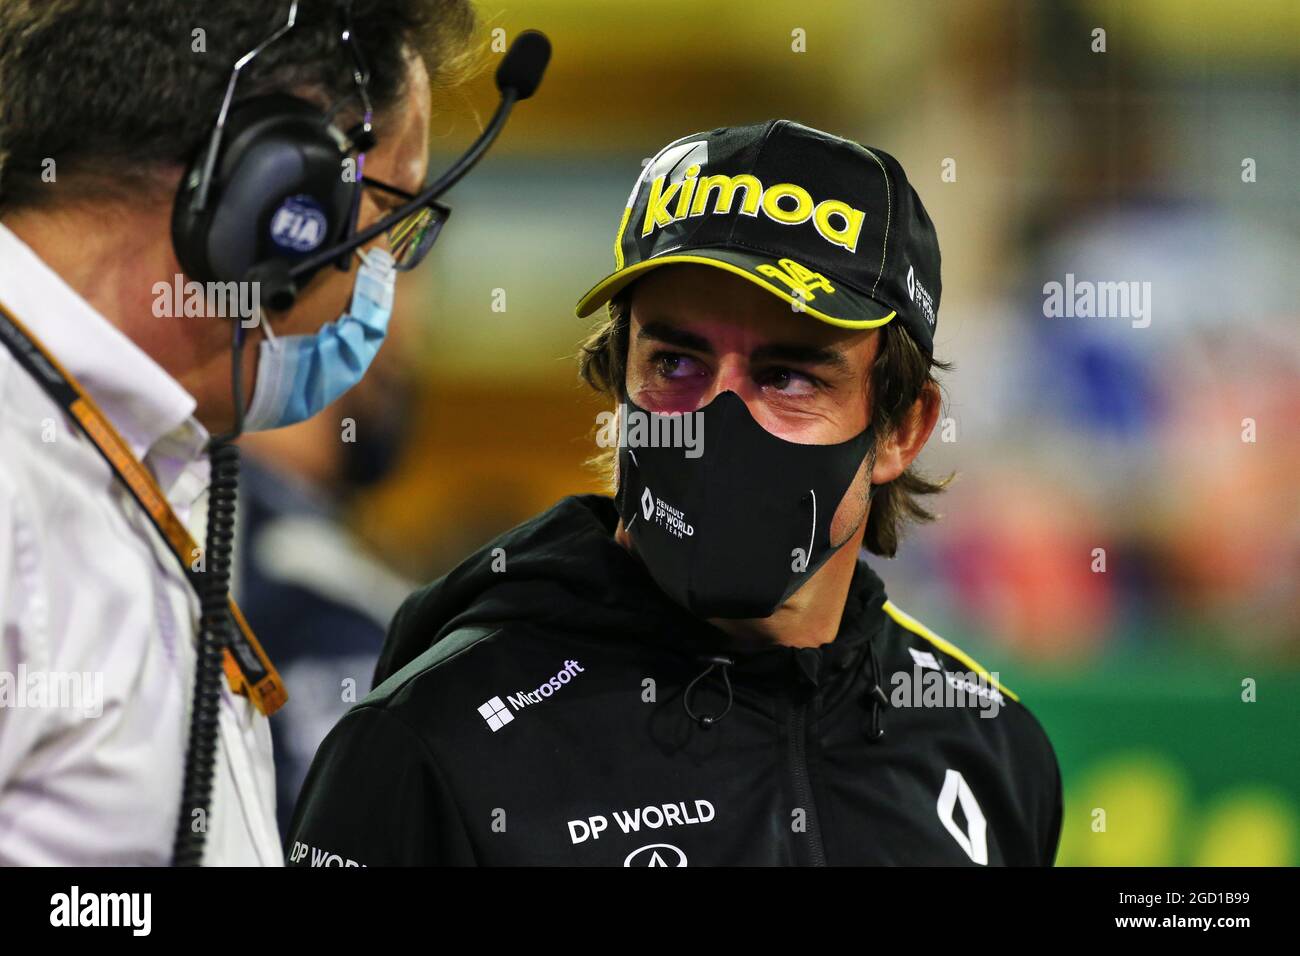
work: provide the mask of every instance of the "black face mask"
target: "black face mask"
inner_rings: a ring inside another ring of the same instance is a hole
[[[721,393],[703,409],[683,416],[648,413],[625,397],[621,420],[617,506],[636,550],[659,586],[674,600],[701,618],[767,618],[836,552],[830,541],[830,524],[834,514],[875,440],[870,426],[854,438],[836,445],[797,444],[772,435],[753,418],[742,399],[731,391]],[[698,449],[646,446],[653,436],[661,441],[671,435],[699,442]]]

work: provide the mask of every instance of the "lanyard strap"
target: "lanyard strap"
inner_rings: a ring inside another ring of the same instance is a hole
[[[52,400],[72,418],[129,491],[172,550],[189,582],[197,590],[204,572],[195,570],[192,563],[202,552],[172,508],[151,473],[134,455],[125,441],[89,395],[4,304],[0,302],[0,338],[21,366],[32,376]],[[233,692],[247,695],[262,715],[270,716],[287,701],[287,693],[279,675],[233,599],[229,599],[229,610],[236,626],[231,635],[231,644],[223,650],[223,668]]]

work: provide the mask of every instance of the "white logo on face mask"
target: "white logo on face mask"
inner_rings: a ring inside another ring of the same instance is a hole
[[[657,525],[680,539],[694,535],[694,528],[687,520],[684,511],[673,507],[662,499],[655,496],[647,485],[644,489],[640,498],[641,513],[646,521],[654,520]]]
[[[694,535],[694,527],[688,522],[684,511],[673,507],[662,499],[652,495],[647,488],[642,497],[642,506],[647,520],[653,519],[658,526],[680,539]],[[647,497],[653,501],[652,507],[647,501]]]

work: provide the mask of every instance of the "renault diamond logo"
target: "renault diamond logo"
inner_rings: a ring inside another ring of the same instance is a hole
[[[650,520],[654,512],[654,498],[648,487],[643,492],[641,499],[641,504],[644,517],[646,520]]]
[[[946,772],[943,786],[937,804],[938,815],[943,825],[973,861],[981,865],[988,865],[987,834],[987,821],[973,793],[960,771],[950,768]],[[954,819],[954,811],[959,801],[966,820],[965,832]]]

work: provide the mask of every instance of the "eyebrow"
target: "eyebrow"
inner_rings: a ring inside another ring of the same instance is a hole
[[[369,194],[374,202],[383,212],[389,212],[414,198],[416,194],[409,193],[382,181],[363,176],[363,185],[370,188]],[[424,189],[423,185],[419,188]]]
[[[829,367],[839,372],[846,373],[850,371],[848,361],[840,351],[833,348],[812,346],[795,343],[770,343],[755,348],[750,354],[750,361],[779,361],[802,365]],[[653,341],[710,355],[715,353],[709,340],[695,333],[689,332],[664,322],[653,321],[642,325],[637,337],[639,341]]]
[[[405,201],[400,197],[387,193],[375,189],[371,194],[371,198],[384,214],[388,213],[402,205]]]

